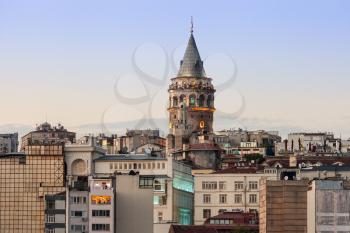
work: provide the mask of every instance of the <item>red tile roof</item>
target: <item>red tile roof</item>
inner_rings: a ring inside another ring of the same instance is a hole
[[[200,225],[195,226],[193,225],[171,225],[169,231],[169,233],[219,233],[215,230],[217,229],[206,227],[208,226]]]

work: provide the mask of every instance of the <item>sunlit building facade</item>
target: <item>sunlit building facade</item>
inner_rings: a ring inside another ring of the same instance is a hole
[[[49,195],[55,195],[65,191],[64,156],[63,152],[64,150],[62,145],[52,145],[48,146],[42,145],[32,145],[24,147],[24,153],[6,154],[0,156],[0,232],[13,233],[25,233],[50,232],[50,228],[45,229],[45,210],[47,209],[45,197]]]

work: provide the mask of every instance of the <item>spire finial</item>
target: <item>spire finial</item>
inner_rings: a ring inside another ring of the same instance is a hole
[[[190,31],[192,35],[193,33],[193,16],[191,16],[191,30]]]

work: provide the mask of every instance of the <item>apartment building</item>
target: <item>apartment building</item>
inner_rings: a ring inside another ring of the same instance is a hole
[[[89,203],[89,211],[88,215],[89,219],[89,232],[93,233],[98,232],[115,232],[115,217],[114,215],[115,211],[115,207],[120,205],[115,205],[115,201],[116,195],[115,196],[116,187],[113,183],[114,178],[110,178],[90,177],[90,181]],[[118,189],[123,189],[126,187],[118,186]],[[130,189],[134,188],[132,185]]]
[[[265,173],[263,169],[261,168],[250,166],[252,167],[233,167],[229,168],[209,174],[195,174],[194,181],[195,179],[195,215],[194,217],[196,225],[203,224],[205,220],[220,213],[227,211],[235,211],[240,210],[244,212],[258,212],[259,208],[259,185],[262,179],[275,180],[277,177],[275,173]]]
[[[346,232],[350,231],[350,181],[334,180],[314,180],[310,185],[307,194],[307,233],[316,233],[327,232],[331,233]]]
[[[191,167],[182,163],[182,162],[173,160],[171,157],[167,157],[167,158],[150,154],[119,154],[117,155],[107,155],[94,160],[95,174],[107,176],[114,174],[125,174],[136,173],[143,177],[148,177],[154,180],[153,200],[154,208],[153,219],[154,223],[177,222],[183,224],[193,224],[193,179]]]
[[[0,134],[0,154],[7,153],[13,153],[18,151],[18,133],[10,133],[8,134]]]
[[[64,149],[62,145],[43,145],[37,144],[24,147],[24,153],[15,153],[5,154],[0,156],[0,232],[17,233],[33,233],[49,231],[52,228],[46,228],[45,220],[46,196],[59,194],[65,191],[64,166]]]
[[[52,195],[46,195],[45,198],[45,233],[65,233],[66,231],[66,192],[56,194]]]
[[[58,144],[70,143],[74,143],[76,138],[76,133],[72,132],[70,132],[66,129],[60,124],[56,125],[58,126],[53,126],[47,122],[44,122],[36,127],[36,129],[23,136],[21,142],[21,151],[23,151],[26,146],[31,145],[39,144],[39,143],[43,145]]]
[[[105,151],[101,148],[97,146],[96,138],[90,136],[77,140],[77,143],[66,145],[65,150],[65,162],[67,165],[67,180],[68,186],[67,193],[68,209],[67,207],[68,223],[69,232],[90,232],[90,228],[92,229],[90,222],[92,215],[90,210],[91,200],[90,190],[89,186],[94,185],[91,180],[94,169],[93,163],[93,159],[97,158],[104,155]]]

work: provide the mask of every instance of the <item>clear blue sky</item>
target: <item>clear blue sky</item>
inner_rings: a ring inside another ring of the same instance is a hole
[[[221,84],[232,72],[232,65],[223,54],[231,55],[237,63],[238,75],[234,85],[222,92],[217,92],[216,103],[219,110],[232,113],[241,106],[243,96],[246,102],[244,110],[239,118],[244,126],[260,128],[286,127],[316,130],[316,129],[347,133],[350,120],[349,100],[350,68],[350,1],[300,1],[255,1],[251,0],[229,1],[70,1],[32,1],[0,0],[0,93],[1,105],[0,124],[18,124],[33,125],[44,120],[46,115],[50,122],[61,122],[68,126],[75,126],[87,123],[99,123],[102,118],[107,122],[125,121],[140,118],[147,106],[126,106],[115,97],[113,88],[116,78],[122,77],[118,89],[124,96],[139,97],[144,91],[131,62],[133,53],[138,46],[142,45],[136,57],[139,66],[156,77],[161,77],[167,60],[162,53],[162,46],[169,54],[175,49],[175,63],[179,63],[189,36],[190,16],[194,17],[195,37],[208,74],[213,78],[215,84]],[[155,102],[150,103],[153,117],[161,118],[166,117],[164,110],[167,98],[166,86],[147,86],[155,96]],[[176,71],[170,70],[169,79]]]

